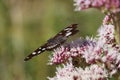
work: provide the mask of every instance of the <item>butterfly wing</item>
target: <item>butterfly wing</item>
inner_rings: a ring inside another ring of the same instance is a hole
[[[76,30],[77,26],[77,24],[73,24],[67,27],[61,31],[55,36],[47,41],[48,43],[46,51],[47,50],[51,50],[57,48],[57,47],[65,42],[69,36],[76,34],[79,30]]]
[[[71,25],[67,27],[58,33],[54,38],[60,35],[65,36],[63,37],[68,37],[77,33],[79,30],[76,30],[78,24],[71,24]]]
[[[35,56],[39,55],[40,54],[46,50],[46,46],[45,48],[46,44],[42,45],[44,46],[41,46],[34,51],[32,52],[34,53],[29,54],[24,60],[24,61],[28,61],[29,60]]]
[[[64,43],[67,39],[69,36],[76,34],[79,30],[76,30],[77,26],[77,24],[73,24],[67,27],[61,31],[56,35],[52,38],[47,41],[47,43],[46,43],[42,46],[41,46],[38,48],[32,53],[27,56],[24,60],[24,61],[28,61],[29,60],[35,56],[39,55],[40,54],[46,50],[49,50],[47,51],[52,50],[56,48],[60,45]]]

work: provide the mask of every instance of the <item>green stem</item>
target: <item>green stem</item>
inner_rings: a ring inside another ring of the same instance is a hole
[[[117,13],[112,17],[114,26],[115,26],[116,36],[116,40],[119,45],[120,43],[120,12],[118,13]],[[119,73],[120,73],[119,71],[115,76],[114,74],[114,78],[117,78],[114,80],[120,80],[118,78],[120,77]]]
[[[119,13],[113,14],[112,17],[113,23],[115,27],[116,35],[116,39],[118,44],[120,44],[120,11]]]

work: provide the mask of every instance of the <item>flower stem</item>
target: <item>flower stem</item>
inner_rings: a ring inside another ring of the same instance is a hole
[[[118,44],[120,44],[120,12],[115,14],[112,16],[114,27],[115,25],[116,36],[117,37],[115,37]]]

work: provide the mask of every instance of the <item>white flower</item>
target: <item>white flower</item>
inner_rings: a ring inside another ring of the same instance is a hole
[[[68,65],[63,65],[63,68],[59,68],[61,67],[57,68],[56,76],[52,78],[47,78],[50,80],[97,80],[102,79],[100,80],[107,78],[108,76],[108,74],[105,68],[103,67],[105,66],[101,66],[101,67],[97,65],[91,65],[90,67],[86,67],[83,71],[83,69],[79,67],[80,68],[75,67],[71,64],[66,64]]]
[[[74,64],[75,62],[70,61],[78,58],[79,60],[77,61],[79,66],[83,65],[78,63],[82,60],[81,59],[84,59],[86,63],[91,64],[91,66],[98,63],[103,64],[108,67],[109,71],[108,75],[109,74],[111,76],[116,73],[119,68],[120,70],[120,49],[119,45],[115,42],[114,31],[114,26],[112,25],[104,25],[98,30],[98,34],[97,37],[93,38],[86,37],[85,39],[79,38],[81,39],[76,40],[61,46],[61,47],[54,50],[53,57],[51,57],[50,63],[53,64],[57,64],[64,63],[66,64],[68,61],[70,64]],[[89,77],[90,79],[92,73],[94,73],[94,71],[91,73],[92,68],[96,69],[95,66],[94,66],[91,68],[85,68],[85,70],[81,69],[83,68],[75,68],[76,66],[71,65],[71,67],[67,65],[65,65],[64,64],[64,68],[58,68],[57,70],[56,77],[52,78],[54,80],[59,80],[59,76],[61,80],[75,80],[72,78],[77,78],[81,80],[89,80]],[[96,65],[97,68],[100,73],[98,66]],[[84,74],[89,74],[91,75],[86,75],[82,76]],[[95,72],[97,74],[98,74],[96,70]],[[92,80],[96,79],[92,77],[93,78]],[[99,74],[98,76],[100,76]],[[101,68],[100,69],[101,71]]]

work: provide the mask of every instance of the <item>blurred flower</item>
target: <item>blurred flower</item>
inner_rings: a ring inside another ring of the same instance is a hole
[[[103,20],[103,25],[105,25],[112,24],[112,22],[113,24],[112,19],[110,15],[106,15],[104,19]]]
[[[115,13],[120,12],[120,0],[74,0],[75,2],[75,4],[73,4],[77,7],[76,8],[75,10],[79,10],[78,11],[89,8],[96,8],[101,10],[105,12],[108,11],[113,12],[111,13]]]
[[[79,67],[80,68],[75,67],[71,64],[66,64],[68,65],[63,65],[63,68],[59,67],[60,68],[57,68],[56,76],[52,78],[47,78],[50,80],[108,80],[106,79],[108,76],[107,70],[103,67],[105,66],[101,66],[101,67],[97,65],[92,65],[89,67],[85,67],[87,68],[83,69]]]

